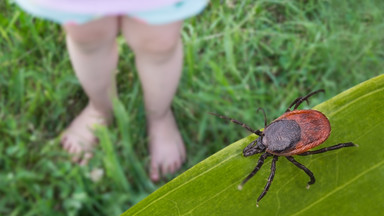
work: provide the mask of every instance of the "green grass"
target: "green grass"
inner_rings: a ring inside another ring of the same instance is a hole
[[[183,76],[173,107],[179,125],[188,150],[188,161],[180,173],[227,145],[247,135],[246,131],[207,114],[211,111],[231,116],[257,128],[263,126],[263,118],[256,111],[256,107],[264,107],[270,120],[280,115],[294,98],[315,89],[324,88],[326,93],[312,98],[310,106],[317,104],[363,81],[382,73],[384,66],[384,2],[380,0],[297,1],[283,0],[228,0],[223,4],[213,0],[202,15],[186,21],[182,33],[184,44],[185,60]],[[70,163],[68,155],[60,148],[58,137],[60,133],[86,104],[87,100],[73,73],[65,46],[64,35],[60,27],[49,22],[34,18],[20,10],[8,1],[0,1],[0,215],[118,215],[142,199],[161,185],[151,183],[146,174],[149,159],[148,155],[145,120],[141,90],[133,60],[133,54],[122,42],[118,79],[120,98],[115,107],[116,122],[108,129],[102,128],[97,132],[101,142],[95,152],[95,156],[88,166],[79,167]],[[94,183],[89,176],[93,169],[103,169],[104,175],[100,181]]]

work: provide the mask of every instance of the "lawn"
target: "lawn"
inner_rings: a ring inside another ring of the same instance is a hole
[[[231,143],[248,135],[247,131],[208,114],[210,112],[225,114],[245,122],[255,128],[263,127],[263,116],[255,110],[262,106],[270,119],[278,117],[289,105],[292,100],[313,90],[322,88],[327,91],[312,98],[309,108],[363,81],[383,73],[384,63],[384,0],[343,0],[333,1],[327,0],[301,1],[285,0],[228,0],[224,1],[212,0],[207,9],[199,16],[185,21],[182,34],[184,45],[185,61],[182,82],[172,105],[188,151],[188,160],[179,174]],[[87,103],[87,99],[74,75],[65,46],[65,36],[60,26],[33,17],[18,9],[16,5],[7,0],[0,2],[0,215],[119,215],[165,183],[153,184],[149,179],[146,172],[149,163],[142,94],[134,63],[134,55],[119,37],[120,51],[118,85],[120,96],[115,108],[115,121],[109,128],[101,128],[97,133],[101,144],[95,151],[95,156],[87,166],[80,167],[70,162],[70,157],[60,148],[58,136]],[[95,179],[96,172],[103,173],[100,179]],[[167,176],[168,181],[176,176]]]

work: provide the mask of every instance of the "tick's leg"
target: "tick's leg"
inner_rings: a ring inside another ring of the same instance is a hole
[[[247,153],[246,157],[249,156],[259,153],[260,153],[256,147],[255,145],[257,141],[257,139],[256,139],[253,141],[245,147],[243,151],[243,154],[244,156],[246,151],[248,154]]]
[[[305,101],[307,101],[308,104],[308,98],[320,92],[325,92],[323,91],[325,90],[321,89],[310,93],[307,95],[303,97],[299,97],[295,99],[287,109],[286,112],[290,111],[290,107],[291,109],[294,105],[294,109],[292,110],[296,110],[301,103]]]
[[[294,106],[297,102],[298,104],[298,101],[302,100],[302,97],[299,97],[295,99],[286,110],[286,112],[292,111],[290,110],[292,106]]]
[[[357,146],[357,145],[351,142],[347,142],[349,143],[341,143],[336,145],[323,148],[318,150],[312,151],[308,151],[298,155],[303,156],[309,155],[316,154],[317,154],[333,150],[339,149],[344,147],[348,147]]]
[[[263,112],[264,118],[264,127],[267,127],[267,119],[266,114],[263,108],[259,107],[257,111],[261,111],[260,110]]]
[[[257,200],[257,205],[258,207],[258,202],[265,196],[268,191],[271,184],[275,175],[276,167],[276,163],[278,159],[278,156],[276,155],[274,155],[273,158],[271,165],[271,170],[270,177],[269,175],[268,181],[263,191],[260,195]]]
[[[239,190],[241,190],[244,184],[251,178],[256,174],[263,164],[265,159],[269,156],[271,156],[271,154],[270,154],[266,152],[267,153],[265,153],[261,155],[255,168],[242,182],[238,187]]]
[[[296,166],[304,171],[310,178],[310,180],[307,185],[307,189],[308,189],[310,185],[315,183],[315,178],[312,172],[306,167],[298,162],[291,156],[287,156],[286,158]]]
[[[254,130],[250,127],[244,123],[243,123],[239,121],[226,116],[221,115],[209,112],[209,114],[214,115],[220,118],[231,121],[232,122],[241,126],[251,132],[256,134],[260,136],[262,135],[262,132],[259,130]]]

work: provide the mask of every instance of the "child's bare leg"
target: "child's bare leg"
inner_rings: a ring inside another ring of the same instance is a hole
[[[116,96],[115,77],[114,71],[117,65],[118,56],[117,47],[115,40],[118,33],[119,26],[118,17],[105,17],[83,25],[65,25],[64,28],[67,34],[67,45],[73,67],[80,82],[89,99],[89,103],[85,108],[72,122],[63,134],[61,142],[64,149],[73,155],[73,160],[81,164],[85,164],[92,156],[90,151],[97,141],[92,131],[94,124],[107,124],[111,117],[112,104],[111,99]]]
[[[173,173],[180,168],[186,157],[184,144],[174,118],[171,108],[171,103],[177,88],[182,69],[182,45],[180,37],[180,33],[182,22],[178,22],[170,24],[158,26],[148,25],[129,17],[124,17],[122,20],[122,32],[129,45],[135,53],[136,63],[143,89],[144,95],[149,139],[149,143],[151,158],[150,178],[154,181],[160,180],[160,171],[163,175],[169,173]]]

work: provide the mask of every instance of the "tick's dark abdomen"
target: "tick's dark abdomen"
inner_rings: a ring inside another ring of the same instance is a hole
[[[296,143],[298,143],[301,137],[301,130],[299,125],[296,121],[292,120],[279,120],[273,122],[267,126],[264,132],[265,135],[263,139],[263,143],[267,148],[267,152],[272,152],[279,153],[291,149],[295,147]]]

